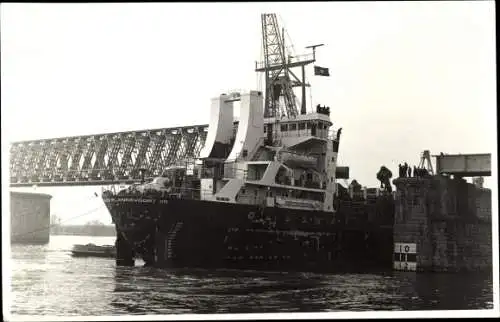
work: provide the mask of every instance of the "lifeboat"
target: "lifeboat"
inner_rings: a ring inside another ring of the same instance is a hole
[[[282,152],[281,151],[280,156],[282,162],[289,167],[294,168],[317,168],[317,159],[314,157],[288,152]]]
[[[102,246],[89,243],[90,244],[83,245],[77,244],[73,246],[72,252],[72,256],[77,257],[105,257],[114,258],[116,255],[116,250],[115,246],[111,245],[102,245]]]

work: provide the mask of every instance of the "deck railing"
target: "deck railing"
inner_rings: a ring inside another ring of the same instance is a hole
[[[196,188],[174,187],[169,188],[171,189],[159,190],[147,189],[143,190],[133,189],[124,189],[119,191],[113,186],[107,190],[103,187],[102,191],[102,195],[104,198],[109,197],[133,198],[137,198],[139,197],[143,198],[162,199],[174,199],[172,198],[198,200],[213,195],[212,190]]]

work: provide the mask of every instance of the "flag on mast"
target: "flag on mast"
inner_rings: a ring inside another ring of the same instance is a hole
[[[329,71],[329,69],[327,68],[316,66],[314,66],[314,75],[325,76],[330,76]]]

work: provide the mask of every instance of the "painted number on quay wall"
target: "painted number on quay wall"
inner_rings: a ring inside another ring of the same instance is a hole
[[[416,243],[394,243],[394,255],[393,268],[394,270],[411,271],[416,271],[417,265],[417,254]]]

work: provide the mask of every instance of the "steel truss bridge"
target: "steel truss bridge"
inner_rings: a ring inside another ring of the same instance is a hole
[[[139,182],[142,178],[142,171],[147,176],[160,176],[165,168],[174,165],[186,165],[186,161],[193,161],[198,155],[205,142],[209,124],[180,127],[79,136],[15,142],[10,147],[10,187],[33,186],[100,185]]]

